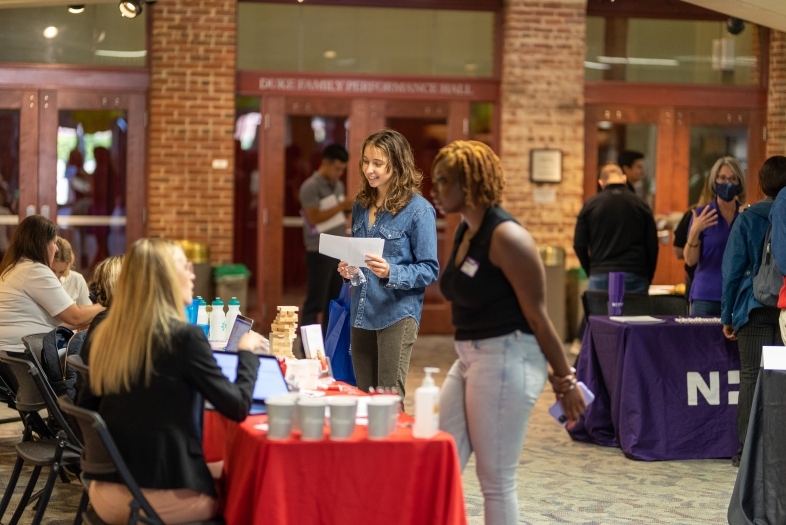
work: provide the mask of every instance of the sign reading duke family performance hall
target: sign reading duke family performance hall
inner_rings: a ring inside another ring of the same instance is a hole
[[[452,96],[473,96],[472,85],[468,83],[452,82],[424,82],[379,80],[345,79],[334,78],[322,79],[275,77],[259,77],[259,90],[264,91],[293,91],[307,93],[356,94],[386,95],[395,94],[402,94]]]

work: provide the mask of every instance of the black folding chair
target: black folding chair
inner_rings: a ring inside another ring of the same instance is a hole
[[[85,477],[84,473],[99,475],[117,474],[130,491],[132,496],[128,525],[133,525],[139,523],[147,525],[163,525],[162,521],[142,493],[115,444],[104,421],[98,413],[77,406],[66,396],[61,396],[59,400],[60,408],[77,422],[84,442],[81,460],[83,474],[81,478],[86,491],[89,490],[90,480]],[[89,382],[89,367],[84,364],[79,356],[72,355],[67,358],[67,364],[76,370],[83,385]],[[91,507],[82,514],[83,523],[87,525],[107,525],[95,512]],[[212,520],[189,524],[190,525],[224,525],[223,517]]]
[[[22,467],[25,462],[34,466],[30,479],[9,525],[17,525],[25,509],[33,498],[31,497],[41,470],[45,466],[49,466],[50,470],[46,483],[38,498],[37,509],[31,525],[40,524],[51,496],[55,481],[63,465],[78,465],[81,445],[61,413],[45,377],[33,361],[4,356],[0,356],[0,360],[13,374],[18,383],[17,404],[23,411],[35,411],[47,408],[52,418],[56,421],[60,429],[55,437],[43,440],[31,440],[32,426],[26,426],[23,441],[15,446],[17,458],[12,474],[0,505],[0,517],[2,517],[14,492]],[[80,511],[73,522],[77,525],[81,522]],[[86,505],[85,494],[80,506]]]

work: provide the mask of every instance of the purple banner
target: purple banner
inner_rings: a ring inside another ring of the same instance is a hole
[[[609,446],[620,446],[625,454],[632,459],[648,460],[704,459],[730,457],[738,452],[739,444],[736,427],[737,402],[739,386],[739,355],[736,342],[725,340],[720,325],[679,324],[669,317],[664,324],[637,325],[618,323],[601,316],[592,316],[586,330],[578,365],[577,377],[595,393],[596,398],[580,421],[569,431],[574,440]]]

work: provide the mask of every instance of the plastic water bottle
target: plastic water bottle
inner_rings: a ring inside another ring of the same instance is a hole
[[[209,341],[227,341],[226,332],[226,316],[224,310],[224,305],[220,298],[216,298],[212,303],[212,310],[210,314],[210,320]]]
[[[236,297],[232,297],[228,303],[228,307],[226,317],[226,334],[228,338],[231,333],[237,316],[240,315],[240,303]]]
[[[412,435],[416,438],[430,438],[436,434],[439,428],[439,407],[440,389],[435,384],[431,374],[440,372],[438,368],[426,367],[424,370],[426,374],[421,387],[418,388],[415,393],[415,422]]]
[[[199,301],[197,317],[197,325],[209,325],[209,320],[206,308],[207,304],[205,300],[200,296],[196,296]]]

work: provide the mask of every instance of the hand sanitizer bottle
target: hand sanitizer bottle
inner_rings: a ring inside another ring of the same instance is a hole
[[[437,433],[439,425],[439,405],[440,389],[435,384],[431,374],[440,372],[438,368],[426,367],[424,370],[426,375],[421,386],[415,391],[415,422],[412,435],[416,438],[430,438]]]
[[[240,314],[240,303],[236,297],[232,297],[228,303],[228,307],[226,317],[226,333],[227,339],[232,332],[236,317]]]
[[[199,301],[197,320],[197,325],[209,325],[209,320],[206,308],[207,308],[207,304],[205,300],[200,296],[196,296]]]
[[[220,298],[216,298],[212,303],[212,310],[210,314],[210,320],[209,341],[226,341],[226,317],[224,311],[224,305]]]

